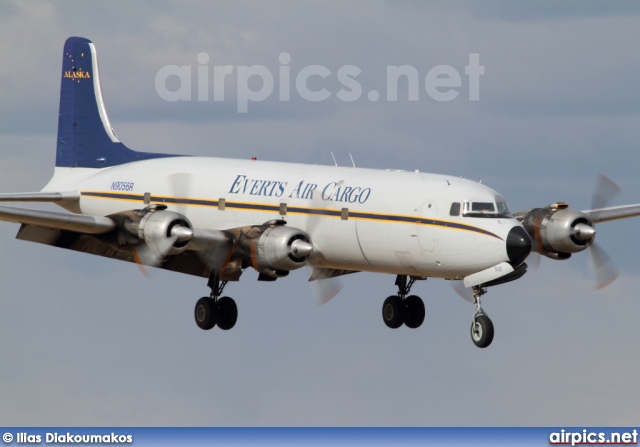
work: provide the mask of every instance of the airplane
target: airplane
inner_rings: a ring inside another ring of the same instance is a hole
[[[206,278],[210,294],[197,300],[193,314],[198,328],[230,330],[236,323],[238,312],[235,300],[222,294],[228,282],[237,281],[249,266],[258,271],[258,281],[273,281],[305,266],[312,268],[310,281],[326,280],[357,272],[374,272],[394,275],[397,292],[383,300],[382,317],[388,328],[419,328],[425,319],[425,306],[421,298],[410,293],[415,281],[439,277],[465,286],[475,307],[470,332],[473,343],[482,349],[492,344],[494,325],[480,304],[487,288],[519,279],[528,271],[525,261],[532,251],[558,261],[594,246],[596,223],[640,215],[640,204],[605,208],[603,199],[595,209],[575,212],[562,202],[512,213],[502,195],[481,183],[453,176],[413,172],[176,155],[133,151],[119,141],[109,121],[102,96],[95,45],[87,38],[71,37],[64,44],[55,168],[52,178],[40,192],[0,194],[3,202],[49,202],[60,206],[64,212],[0,206],[0,220],[22,224],[15,238],[120,260]]]

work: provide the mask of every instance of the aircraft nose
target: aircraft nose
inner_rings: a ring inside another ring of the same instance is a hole
[[[506,241],[506,248],[509,259],[516,266],[523,262],[530,253],[532,248],[531,239],[522,226],[514,226],[508,234]]]

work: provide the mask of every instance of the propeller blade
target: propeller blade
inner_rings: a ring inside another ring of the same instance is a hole
[[[324,204],[321,197],[321,191],[315,190],[311,194],[311,198],[309,202],[309,205],[311,209],[309,214],[307,214],[307,222],[305,231],[313,238],[313,233],[321,219],[319,213],[319,209],[323,208]]]
[[[158,267],[165,261],[173,245],[178,241],[182,242],[190,240],[195,235],[191,228],[180,225],[174,225],[168,238],[158,241],[155,249],[144,242],[135,247],[130,248],[135,261],[141,271],[145,276],[150,277],[148,270],[144,266]]]
[[[532,251],[527,259],[527,264],[530,266],[534,269],[538,270],[541,264],[542,256],[540,253],[539,253]]]
[[[451,284],[456,293],[465,300],[473,304],[474,304],[475,300],[473,296],[473,293],[470,288],[464,287],[462,280],[451,280]]]
[[[309,281],[312,285],[315,294],[317,298],[317,305],[319,306],[325,304],[337,295],[343,287],[342,281],[336,276],[333,276],[337,273],[332,269],[316,268],[309,266],[311,273]]]
[[[131,250],[134,259],[136,263],[136,264],[141,272],[145,277],[150,278],[150,274],[148,270],[145,267],[137,250],[134,246]]]
[[[189,173],[175,173],[168,176],[168,179],[172,197],[177,200],[190,198],[193,175]],[[176,211],[184,215],[186,210],[186,205],[182,204],[175,204]]]
[[[315,269],[311,266],[312,274],[310,280],[316,296],[318,306],[325,304],[335,297],[339,293],[343,287],[343,283],[336,277],[318,277],[318,275],[322,275],[323,269]],[[314,234],[318,229],[318,224],[322,221],[321,210],[327,208],[327,201],[322,200],[322,192],[318,190],[314,190],[311,194],[311,198],[309,204],[311,211],[307,216],[306,226],[305,230],[313,242]],[[295,256],[301,257],[306,255],[310,255],[313,251],[313,244],[302,241],[295,241],[296,246],[291,246]],[[295,254],[295,251],[299,251],[302,255]]]
[[[598,175],[598,179],[592,200],[592,209],[596,209],[605,208],[610,202],[612,198],[620,192],[620,188],[617,184],[607,177],[603,175]]]
[[[620,274],[617,268],[606,252],[595,243],[593,243],[589,250],[589,262],[592,274],[596,281],[594,288],[597,290],[605,287],[613,282]]]
[[[591,273],[595,280],[594,288],[597,290],[605,287],[613,282],[619,275],[619,271],[613,262],[607,254],[600,246],[593,242],[589,250],[589,262]],[[592,209],[598,209],[607,207],[613,198],[620,192],[620,188],[614,181],[603,175],[598,175],[598,179],[592,200]],[[573,235],[580,240],[594,240],[596,233],[595,227],[584,224],[578,224],[575,229],[578,233]]]
[[[343,282],[336,278],[326,278],[328,279],[323,279],[312,282],[317,299],[317,305],[319,306],[325,304],[335,297],[339,293],[343,287]]]

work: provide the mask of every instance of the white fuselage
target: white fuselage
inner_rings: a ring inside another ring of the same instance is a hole
[[[56,174],[45,190],[78,190],[82,195],[77,207],[66,207],[72,211],[102,216],[146,206],[144,196],[150,197],[150,203],[166,204],[168,209],[186,215],[195,228],[223,230],[241,226],[260,224],[273,219],[285,219],[288,226],[301,229],[311,235],[314,249],[310,264],[321,267],[445,278],[460,278],[509,260],[506,250],[507,233],[520,222],[511,217],[466,217],[450,213],[452,203],[504,201],[499,194],[484,185],[460,178],[416,172],[407,172],[200,157],[176,157],[140,161],[103,169],[56,168]]]

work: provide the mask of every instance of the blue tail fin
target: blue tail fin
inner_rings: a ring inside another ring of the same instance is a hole
[[[56,162],[57,167],[103,168],[139,160],[176,156],[176,155],[137,152],[128,148],[118,140],[110,124],[103,101],[98,70],[97,56],[94,45],[90,40],[79,37],[69,37],[65,43],[63,57],[59,117]]]

